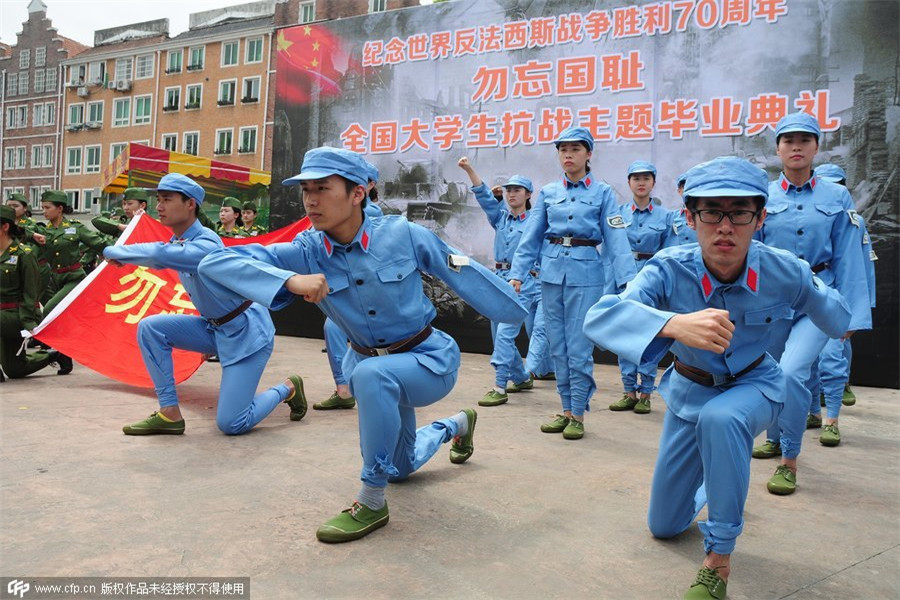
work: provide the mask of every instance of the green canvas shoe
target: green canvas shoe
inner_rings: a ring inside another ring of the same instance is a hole
[[[609,405],[609,410],[614,411],[625,411],[634,410],[634,409],[638,402],[638,398],[633,398],[625,394],[621,399],[616,402]]]
[[[529,390],[533,389],[534,383],[534,376],[531,374],[529,374],[529,378],[523,382],[510,385],[506,387],[506,393],[516,393],[520,392],[524,390]]]
[[[327,521],[317,529],[316,536],[318,540],[327,543],[340,543],[355,540],[363,537],[387,524],[389,520],[388,507],[387,503],[379,510],[373,510],[355,500],[352,505],[333,518]]]
[[[584,423],[576,420],[573,417],[568,423],[563,431],[563,438],[570,440],[574,440],[581,439],[584,435]]]
[[[468,430],[466,434],[462,436],[457,436],[453,438],[450,451],[450,462],[456,464],[462,464],[470,458],[474,451],[474,431],[477,418],[477,412],[473,409],[464,409],[462,412],[466,414],[468,422]]]
[[[355,407],[356,403],[355,397],[351,396],[347,398],[343,398],[335,391],[330,397],[323,401],[313,405],[313,409],[320,410],[351,409]]]
[[[851,406],[855,405],[856,401],[856,397],[849,384],[846,384],[843,392],[842,399],[842,404],[845,406]]]
[[[716,570],[702,567],[698,573],[694,583],[683,596],[683,600],[723,600],[726,596],[727,583],[716,573]]]
[[[808,414],[806,422],[806,429],[813,429],[822,427],[822,418],[820,415]]]
[[[757,458],[764,459],[777,457],[782,455],[782,452],[780,442],[776,442],[771,440],[767,440],[761,445],[753,447],[752,454],[752,458]]]
[[[306,415],[308,408],[308,403],[304,391],[302,378],[297,375],[293,375],[288,378],[292,383],[294,388],[294,393],[283,402],[289,405],[291,410],[290,415],[290,420],[295,421],[299,421]]]
[[[797,486],[797,482],[796,474],[789,469],[786,465],[779,465],[776,469],[775,474],[767,481],[767,488],[770,493],[777,495],[789,495],[795,493]]]
[[[541,431],[545,433],[562,433],[565,429],[569,422],[569,418],[563,415],[556,415],[554,419],[541,425]]]
[[[501,394],[492,388],[488,393],[485,394],[483,398],[478,401],[479,406],[496,406],[504,404],[508,402],[508,395],[505,393]]]
[[[633,411],[637,414],[649,414],[651,411],[651,403],[649,395],[645,397],[640,397],[634,407]]]
[[[537,374],[533,374],[535,380],[543,381],[546,380],[556,380],[555,372],[552,371],[547,373],[539,375]]]
[[[180,435],[184,433],[185,429],[185,422],[183,419],[176,422],[170,422],[163,419],[158,412],[154,412],[147,418],[141,421],[128,425],[123,426],[123,432],[127,435],[150,435],[161,434]]]
[[[840,433],[837,424],[832,424],[830,425],[825,425],[821,436],[820,437],[820,443],[825,446],[833,447],[839,445],[841,441]]]

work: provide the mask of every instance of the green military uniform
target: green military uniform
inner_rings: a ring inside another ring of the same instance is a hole
[[[48,261],[51,272],[51,284],[54,294],[44,307],[46,315],[87,275],[81,263],[82,252],[81,244],[98,255],[102,255],[102,250],[111,244],[100,234],[90,230],[78,221],[70,220],[64,217],[57,227],[50,223],[36,230],[47,238],[42,248],[42,258]],[[52,202],[58,204],[69,204],[63,191],[49,190],[42,195],[42,202]]]
[[[94,217],[91,222],[94,227],[102,233],[117,239],[123,231],[119,226],[129,224],[131,219],[127,217],[124,210],[119,206],[110,217]],[[148,192],[143,188],[131,187],[125,189],[123,195],[123,202],[131,200],[135,200],[144,204],[145,210],[150,197]]]
[[[16,220],[16,224],[23,230],[22,243],[30,248],[34,252],[37,259],[40,272],[40,300],[43,305],[53,296],[50,290],[50,280],[51,272],[48,264],[45,259],[40,258],[40,246],[33,241],[33,235],[36,229],[44,224],[36,222],[32,217],[24,216]],[[27,200],[24,194],[15,193],[10,196],[9,200],[17,201],[27,208],[28,204]]]
[[[242,238],[247,236],[242,227],[242,226],[235,224],[234,228],[229,232],[224,229],[223,224],[220,222],[216,224],[215,231],[221,238]],[[237,198],[231,197],[224,197],[222,205],[224,207],[230,207],[236,210],[239,218],[242,207],[241,203]]]
[[[19,331],[34,329],[42,318],[38,302],[41,290],[39,268],[33,251],[27,246],[14,240],[9,247],[0,253],[0,365],[9,378],[21,378],[42,369],[52,361],[52,355],[46,352],[36,352],[29,355],[23,350],[19,354],[23,341]],[[3,206],[0,210],[0,217],[16,223],[15,212],[11,207]]]
[[[254,223],[250,225],[245,224],[242,228],[245,237],[255,237],[263,234],[268,233],[268,229],[256,223],[254,217]],[[252,211],[254,214],[258,214],[258,209],[255,203],[251,202],[245,202],[242,207],[242,211]]]

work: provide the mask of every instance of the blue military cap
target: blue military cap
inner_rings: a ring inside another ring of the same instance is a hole
[[[518,175],[512,175],[507,182],[502,185],[502,187],[519,186],[525,188],[529,192],[533,192],[533,188],[532,181],[524,176]]]
[[[821,129],[816,118],[804,112],[798,112],[784,116],[778,121],[775,132],[777,141],[783,134],[796,132],[809,133],[815,135],[818,140],[821,136]]]
[[[151,188],[146,191],[170,191],[179,192],[195,200],[198,204],[202,203],[205,196],[205,190],[192,179],[182,174],[176,173],[170,173],[163,176],[158,183],[156,188]]]
[[[589,151],[592,151],[594,147],[594,140],[589,130],[585,127],[571,126],[562,131],[554,142],[557,149],[562,142],[583,142],[587,144]]]
[[[367,161],[365,162],[367,169],[367,180],[370,182],[377,183],[379,179],[379,171],[377,167]]]
[[[629,175],[640,173],[651,173],[654,177],[657,175],[657,171],[654,165],[647,161],[637,160],[629,165],[627,174]]]
[[[684,195],[685,199],[707,197],[762,197],[765,203],[768,196],[768,178],[763,170],[744,159],[731,156],[723,156],[697,165],[688,171]]]
[[[828,181],[836,183],[847,180],[845,171],[838,165],[831,163],[827,163],[818,166],[814,169],[814,173],[816,176]]]
[[[683,186],[686,182],[688,177],[689,171],[687,171],[678,176],[676,183],[679,185]]]
[[[369,172],[368,164],[358,153],[340,148],[323,146],[308,151],[304,156],[299,174],[282,181],[282,185],[296,185],[305,180],[313,180],[324,179],[332,175],[338,175],[362,186],[366,186]]]

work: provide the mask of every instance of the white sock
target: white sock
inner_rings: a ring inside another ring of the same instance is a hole
[[[461,436],[468,434],[468,418],[466,414],[462,411],[449,418],[457,424],[458,428],[456,435]]]
[[[373,510],[379,510],[385,506],[385,488],[369,486],[363,483],[357,497],[357,501],[362,504]]]

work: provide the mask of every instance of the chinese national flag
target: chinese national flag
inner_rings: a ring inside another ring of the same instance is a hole
[[[308,104],[316,93],[321,97],[339,95],[341,91],[339,83],[343,74],[336,65],[348,61],[348,54],[343,50],[340,38],[336,36],[324,25],[304,25],[279,30],[277,36],[277,76],[276,91],[278,98],[291,104]]]
[[[180,283],[176,272],[169,269],[158,270],[132,265],[119,267],[103,262],[75,288],[33,332],[36,338],[69,356],[79,363],[112,379],[135,386],[152,388],[153,384],[145,368],[136,337],[138,321],[151,315],[168,313],[194,315],[198,313]],[[116,244],[168,241],[172,235],[171,231],[146,214],[135,219]],[[309,227],[309,219],[305,218],[291,225],[259,237],[225,239],[226,246],[248,243],[268,244],[288,241]],[[202,363],[200,354],[176,349],[173,353],[175,382],[179,383],[190,377]]]

